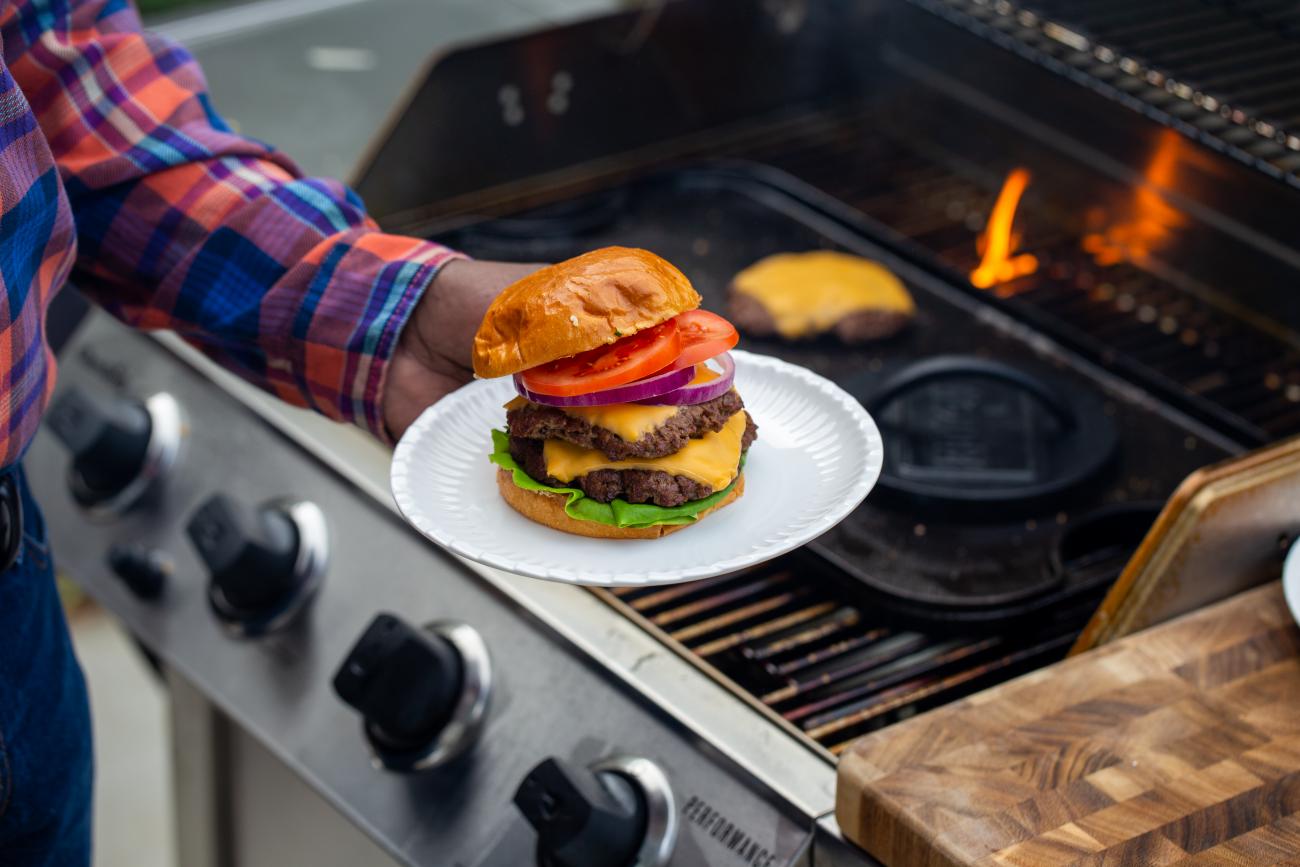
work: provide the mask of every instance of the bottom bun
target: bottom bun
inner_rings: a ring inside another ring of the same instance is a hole
[[[599,538],[618,539],[654,539],[691,526],[708,515],[738,499],[744,492],[744,473],[739,476],[732,491],[718,503],[698,515],[696,522],[676,525],[658,525],[645,528],[622,528],[591,521],[578,520],[569,516],[565,510],[566,495],[524,490],[513,483],[512,472],[500,468],[497,473],[498,488],[507,503],[526,518],[555,529],[577,535]]]

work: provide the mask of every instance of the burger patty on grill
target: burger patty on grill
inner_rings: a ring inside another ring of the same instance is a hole
[[[509,449],[512,456],[532,478],[543,484],[556,487],[578,487],[589,497],[605,504],[619,498],[631,503],[651,503],[665,507],[672,507],[711,495],[714,489],[683,476],[675,476],[663,471],[639,470],[596,470],[566,483],[547,475],[543,440],[510,436]],[[746,427],[741,444],[742,455],[748,449],[756,437],[757,427],[746,413]]]
[[[721,430],[732,416],[743,409],[743,403],[736,390],[730,390],[719,397],[704,403],[679,407],[676,414],[654,430],[633,442],[627,441],[608,429],[594,425],[581,418],[569,415],[560,409],[531,403],[507,412],[507,428],[511,437],[541,440],[555,438],[586,448],[599,450],[612,460],[623,460],[631,458],[653,459],[676,453],[691,439]]]

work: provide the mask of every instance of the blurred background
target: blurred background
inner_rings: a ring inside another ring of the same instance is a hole
[[[292,156],[308,173],[348,178],[354,163],[416,74],[430,58],[448,45],[559,23],[616,6],[611,0],[259,0],[242,4],[197,0],[136,0],[148,27],[183,42],[202,62],[216,107],[240,131],[274,144]],[[95,858],[96,867],[170,867],[175,864],[166,693],[145,660],[119,625],[66,581],[61,583],[79,655],[91,690],[97,756]]]

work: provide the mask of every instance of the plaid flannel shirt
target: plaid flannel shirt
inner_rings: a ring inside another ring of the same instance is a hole
[[[267,146],[234,133],[211,108],[198,64],[181,46],[141,30],[137,12],[124,0],[0,0],[0,279],[4,293],[0,319],[0,469],[17,461],[34,434],[54,381],[54,360],[44,341],[44,311],[67,277],[121,319],[144,328],[171,328],[223,363],[280,397],[385,435],[380,404],[387,362],[413,305],[452,252],[432,243],[380,233],[353,192],[335,181],[304,177],[290,160]]]

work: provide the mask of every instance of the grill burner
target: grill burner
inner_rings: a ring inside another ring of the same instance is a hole
[[[969,357],[940,357],[907,365],[881,381],[870,374],[851,384],[850,389],[876,417],[884,435],[886,457],[879,487],[912,505],[920,516],[963,516],[980,522],[1033,515],[1047,503],[1060,502],[1074,488],[1095,478],[1113,456],[1119,439],[1113,423],[1105,414],[1104,403],[1087,390],[1066,388],[1047,374],[984,359]]]

